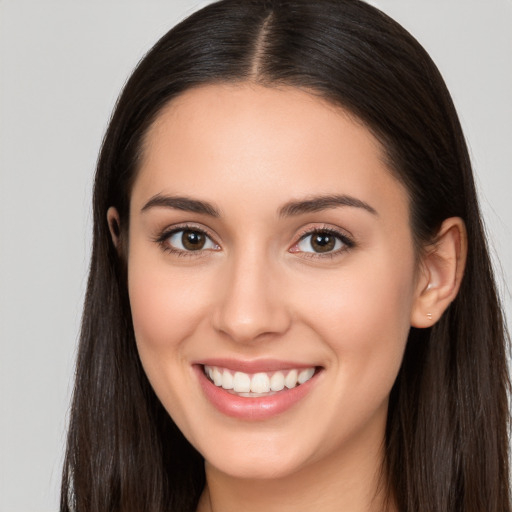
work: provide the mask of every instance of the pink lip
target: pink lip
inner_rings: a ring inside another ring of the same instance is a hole
[[[270,359],[265,359],[249,361],[236,360],[227,358],[211,358],[195,362],[194,364],[219,367],[251,374],[262,372],[272,372],[282,370],[311,368],[315,364],[303,364],[295,362]]]
[[[307,395],[317,381],[318,372],[307,382],[291,389],[286,389],[269,396],[259,397],[242,397],[232,394],[220,387],[215,386],[204,374],[203,366],[197,364],[193,367],[196,372],[202,389],[207,398],[217,410],[228,416],[249,421],[265,420],[285,412],[296,404]],[[244,371],[248,373],[255,373],[259,371],[274,371],[267,366],[260,366],[253,372],[253,365],[249,364],[250,368]],[[236,370],[242,368],[238,365],[234,368],[220,364],[211,364],[211,366],[218,366]],[[299,365],[288,367],[293,368],[304,367]],[[278,369],[284,369],[281,363]]]

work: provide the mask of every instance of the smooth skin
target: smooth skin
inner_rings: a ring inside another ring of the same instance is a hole
[[[182,432],[205,458],[207,483],[198,508],[199,512],[309,511],[383,511],[382,487],[379,483],[389,393],[400,366],[410,326],[427,327],[435,323],[457,293],[465,263],[465,225],[458,217],[445,220],[435,244],[419,252],[412,242],[407,191],[385,165],[383,149],[366,127],[342,110],[305,91],[288,87],[270,88],[248,83],[233,85],[210,85],[192,89],[172,101],[160,114],[146,136],[142,163],[132,191],[127,249],[128,282],[134,329],[141,361],[154,390]],[[194,368],[195,362],[214,357],[248,361],[268,358],[321,367],[308,394],[287,411],[260,422],[230,417],[219,412],[204,395]],[[107,215],[113,238],[120,250],[124,245],[116,235],[117,211],[112,207]]]

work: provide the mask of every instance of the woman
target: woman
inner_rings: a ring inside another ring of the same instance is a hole
[[[93,255],[85,308],[64,476],[61,510],[287,510],[292,510],[487,511],[509,510],[507,427],[508,411],[504,328],[485,243],[466,146],[452,102],[437,69],[418,43],[392,20],[370,6],[355,0],[238,1],[224,0],[200,10],[165,35],[139,64],[121,95],[104,141],[95,182]]]

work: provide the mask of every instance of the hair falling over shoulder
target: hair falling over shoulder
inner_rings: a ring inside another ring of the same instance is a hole
[[[108,208],[115,205],[126,230],[131,190],[146,132],[162,108],[181,92],[201,84],[246,81],[270,85],[289,85],[305,89],[347,109],[364,123],[384,145],[391,170],[409,191],[412,228],[418,247],[432,239],[444,219],[457,215],[465,221],[468,240],[468,258],[460,292],[441,319],[430,329],[411,329],[403,362],[391,394],[386,432],[385,481],[401,512],[510,512],[509,459],[509,415],[508,340],[489,258],[467,147],[453,103],[439,72],[419,43],[392,19],[360,0],[221,0],[193,14],[163,36],[137,66],[119,98],[100,150],[94,187],[94,224],[92,257],[84,309],[62,485],[61,512],[179,512],[194,511],[205,480],[203,459],[178,430],[154,393],[143,370],[136,348],[128,297],[126,260],[113,246],[106,221]]]

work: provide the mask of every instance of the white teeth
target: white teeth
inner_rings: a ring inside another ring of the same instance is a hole
[[[275,372],[270,379],[270,386],[271,390],[276,392],[281,390],[284,389],[285,384],[285,380],[284,376],[282,372]]]
[[[222,374],[222,387],[225,389],[233,389],[234,385],[233,381],[234,381],[233,375],[227,370],[225,368]]]
[[[298,371],[296,370],[291,370],[287,375],[285,379],[285,386],[290,389],[295,387],[297,384]]]
[[[219,370],[219,369],[215,367],[213,370],[213,381],[216,386],[221,386],[222,384],[222,374]]]
[[[233,387],[234,391],[239,392],[249,392],[251,389],[251,379],[249,375],[241,372],[236,372],[233,379]]]
[[[309,380],[313,376],[314,372],[314,368],[307,368],[309,369],[302,370],[299,374],[297,379],[299,384],[302,384]]]
[[[258,393],[266,393],[270,391],[270,379],[266,373],[258,373],[252,376],[251,383],[251,392]]]
[[[204,366],[204,372],[217,387],[221,387],[227,390],[232,390],[242,396],[263,396],[269,393],[282,391],[285,387],[291,389],[306,382],[312,378],[315,373],[315,368],[312,367],[300,370],[294,369],[287,371],[265,372],[260,372],[252,375],[242,372],[235,372],[234,374],[229,370],[224,368]]]

